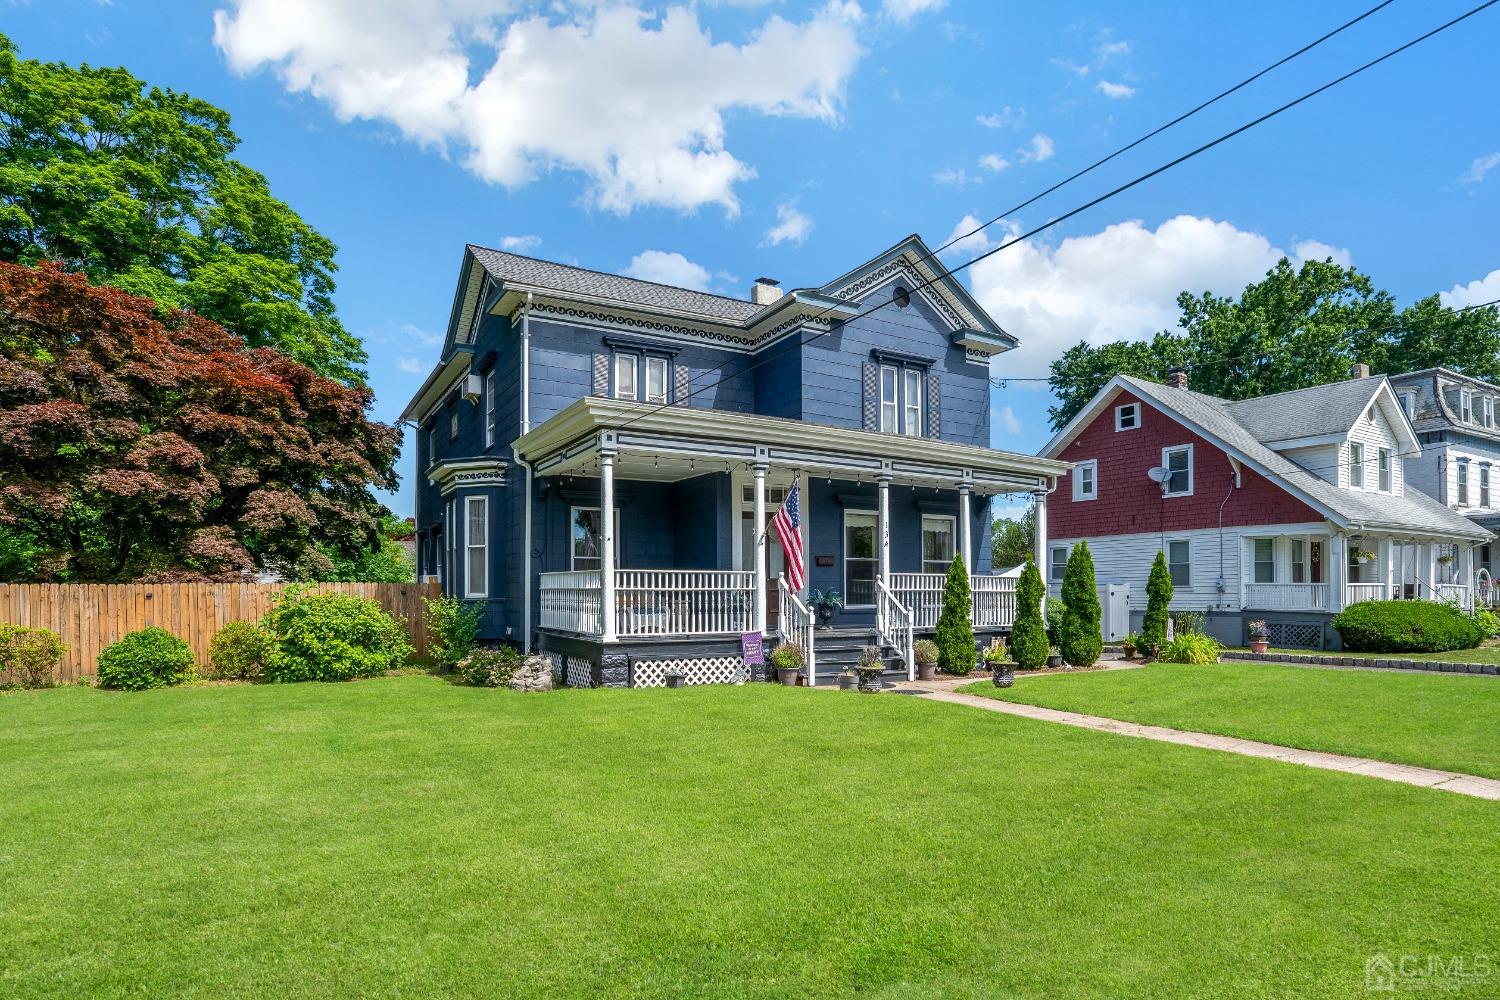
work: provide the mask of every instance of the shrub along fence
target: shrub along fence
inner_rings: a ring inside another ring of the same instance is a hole
[[[181,584],[0,584],[0,622],[54,630],[69,648],[58,670],[60,683],[94,674],[102,648],[128,633],[154,624],[187,641],[200,665],[206,665],[213,636],[230,621],[257,621],[267,612],[288,584],[232,583],[189,583]],[[437,583],[327,583],[306,585],[312,592],[352,594],[375,599],[387,612],[407,625],[418,659],[429,656],[429,639],[425,623],[424,598],[441,596]]]

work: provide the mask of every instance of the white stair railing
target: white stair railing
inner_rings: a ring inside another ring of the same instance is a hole
[[[899,601],[882,580],[876,580],[877,635],[882,643],[901,651],[907,666],[908,680],[915,680],[913,625],[912,615],[909,609]]]
[[[780,639],[800,646],[804,652],[807,683],[809,687],[815,686],[816,676],[814,643],[815,635],[813,614],[809,608],[789,586],[784,576],[778,576],[779,601],[778,606],[777,635]]]

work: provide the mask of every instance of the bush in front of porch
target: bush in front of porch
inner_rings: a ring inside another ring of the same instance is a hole
[[[1486,627],[1475,617],[1447,604],[1417,600],[1364,601],[1350,606],[1333,618],[1331,624],[1339,632],[1345,649],[1364,652],[1439,652],[1477,647],[1487,636]]]
[[[1041,605],[1045,589],[1036,562],[1029,557],[1017,584],[1017,612],[1011,635],[1011,656],[1021,668],[1032,669],[1041,667],[1047,660],[1050,650],[1049,644],[1042,618]]]
[[[1073,666],[1093,666],[1103,651],[1102,610],[1096,587],[1096,577],[1093,560],[1086,541],[1080,541],[1070,555],[1065,570],[1061,593],[1064,610],[1058,632],[1058,646],[1065,662]]]
[[[955,555],[948,569],[940,615],[936,625],[935,640],[939,648],[939,664],[943,671],[961,676],[969,674],[974,668],[976,657],[975,642],[971,620],[972,608],[972,596],[962,553]]]

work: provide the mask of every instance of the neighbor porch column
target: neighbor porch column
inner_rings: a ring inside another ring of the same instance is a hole
[[[972,580],[975,562],[971,546],[971,486],[965,481],[959,485],[959,533],[960,549],[964,561],[966,576]]]
[[[877,478],[878,496],[879,580],[889,587],[890,565],[889,486],[892,477],[888,474],[882,474]]]
[[[1048,547],[1047,541],[1046,492],[1039,492],[1034,495],[1034,527],[1035,531],[1034,546],[1034,561],[1042,577],[1045,586],[1049,580],[1047,563]]]
[[[753,467],[754,484],[753,489],[753,520],[755,536],[754,566],[754,611],[753,628],[764,635],[767,623],[767,592],[768,588],[767,529],[765,514],[765,480],[768,467],[764,461],[757,461]]]
[[[1347,601],[1348,559],[1347,551],[1348,539],[1341,534],[1333,533],[1329,537],[1328,554],[1328,577],[1330,585],[1329,611],[1335,613],[1342,611]]]
[[[605,644],[616,640],[615,559],[614,472],[615,449],[602,447],[599,454],[601,486],[600,527],[601,603],[601,639]]]
[[[1458,546],[1459,551],[1458,560],[1457,582],[1465,587],[1464,595],[1464,602],[1465,610],[1472,610],[1475,581],[1474,565],[1475,561],[1475,552],[1473,546],[1465,542],[1460,542]]]

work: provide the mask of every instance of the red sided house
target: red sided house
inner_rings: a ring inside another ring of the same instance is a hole
[[[1266,620],[1273,645],[1337,649],[1339,639],[1327,620],[1349,603],[1378,599],[1472,600],[1474,549],[1489,540],[1490,532],[1405,483],[1403,460],[1422,453],[1410,420],[1384,377],[1358,377],[1337,383],[1242,401],[1228,401],[1192,391],[1179,371],[1164,385],[1126,376],[1113,378],[1040,454],[1072,464],[1044,505],[1048,579],[1055,593],[1072,547],[1085,538],[1093,553],[1099,582],[1127,584],[1132,628],[1138,628],[1146,602],[1145,583],[1157,551],[1165,552],[1174,583],[1173,609],[1205,612],[1209,633],[1230,644],[1244,644],[1248,620]]]

